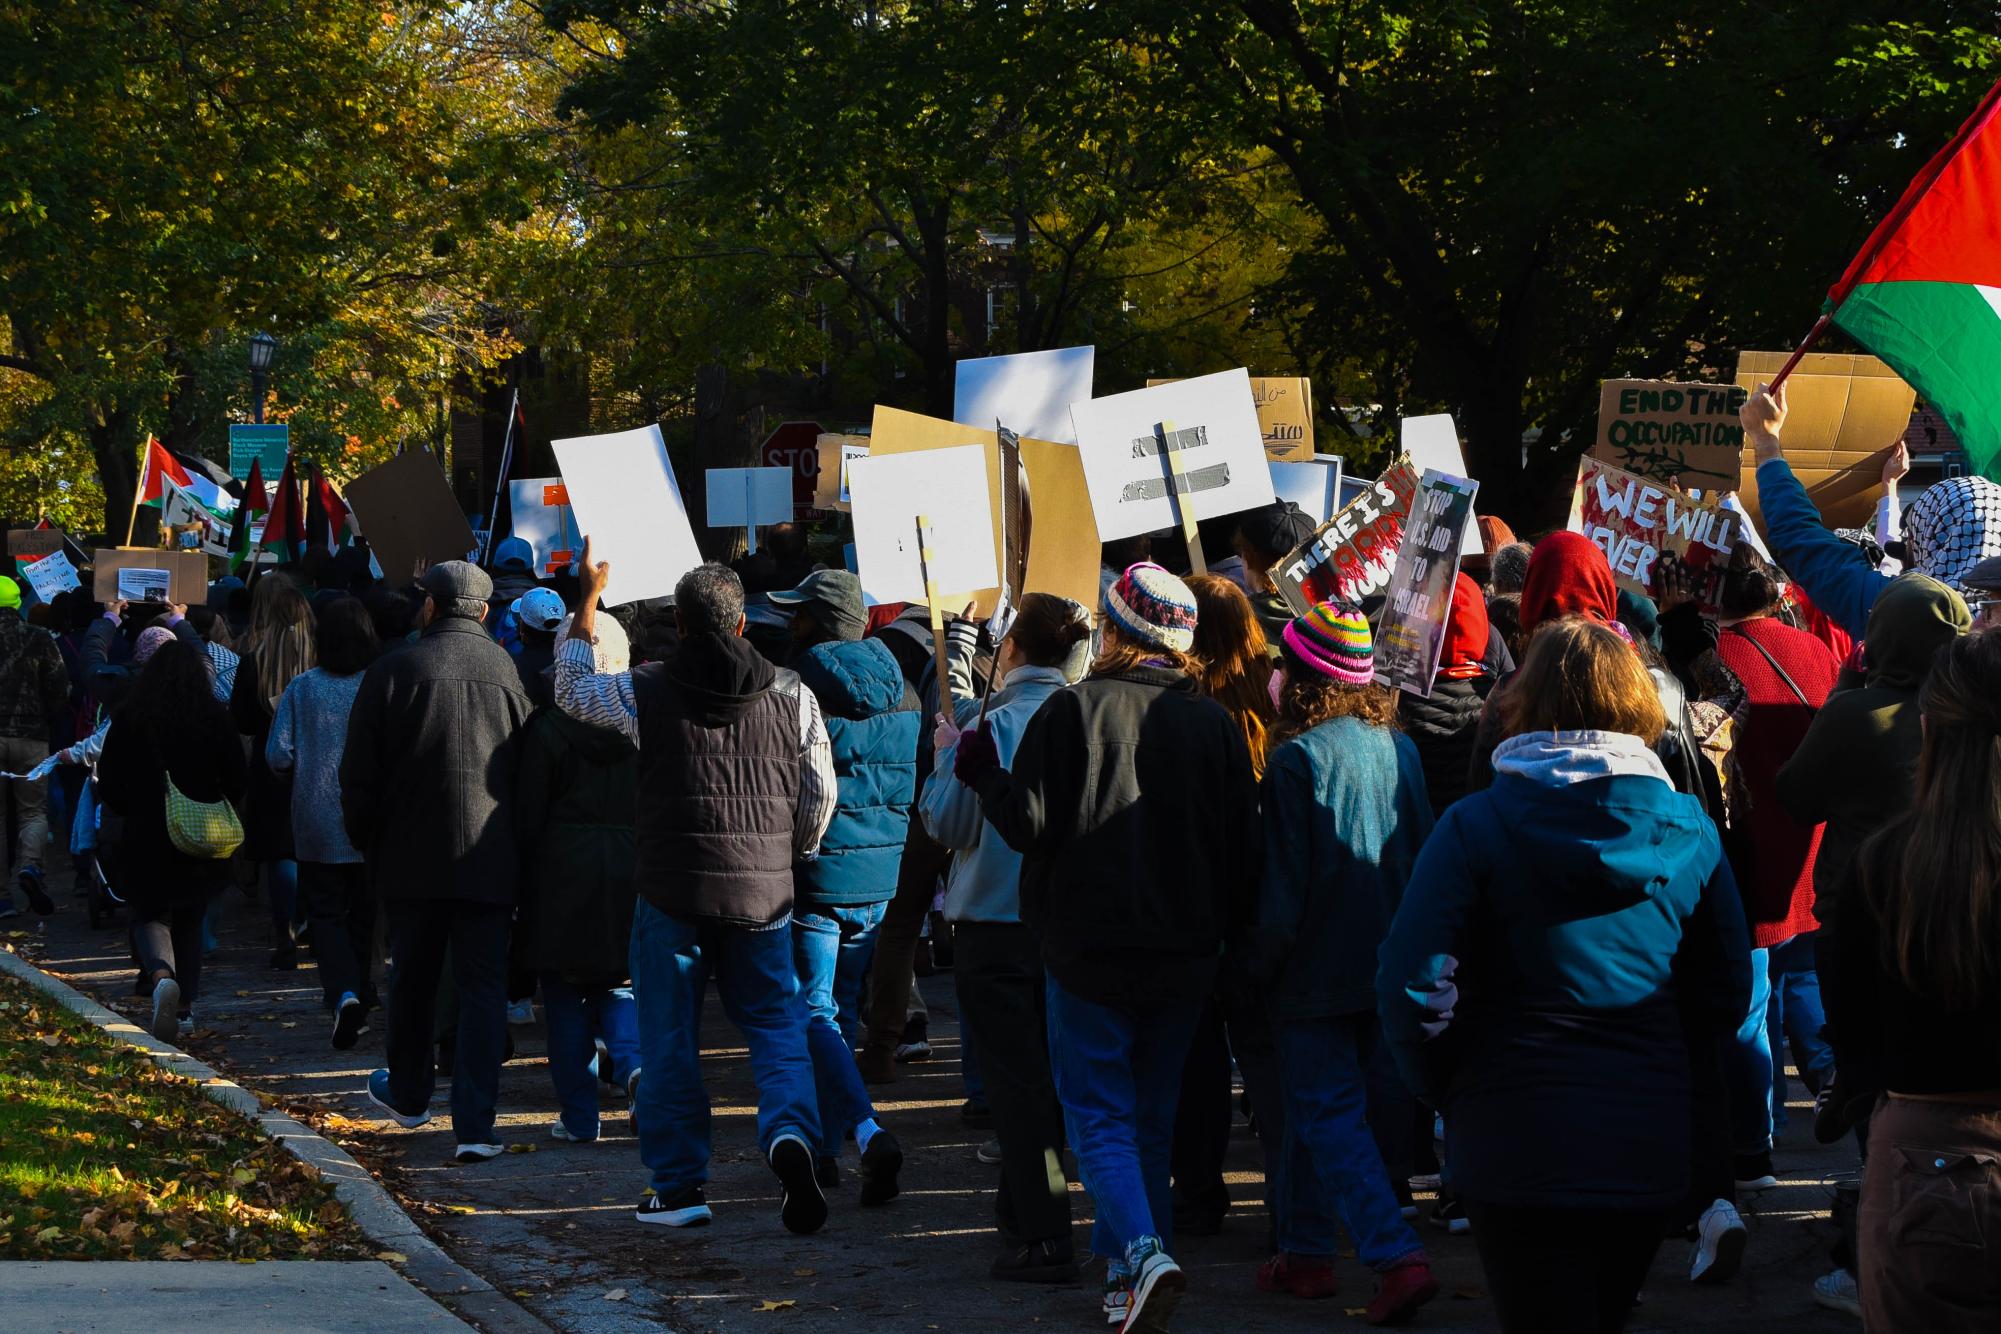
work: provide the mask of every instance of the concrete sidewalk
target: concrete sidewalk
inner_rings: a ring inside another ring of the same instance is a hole
[[[371,1334],[431,1334],[470,1328],[381,1262],[277,1261],[246,1263],[144,1262],[16,1262],[0,1264],[0,1317],[5,1329],[53,1334]]]

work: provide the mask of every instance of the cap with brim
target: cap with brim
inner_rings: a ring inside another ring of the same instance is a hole
[[[512,603],[510,608],[520,625],[536,631],[551,632],[561,625],[567,613],[563,599],[550,588],[537,587],[530,589]]]
[[[1973,565],[1962,577],[1961,582],[1966,588],[1982,592],[2001,593],[2001,556],[1987,557]]]
[[[810,575],[796,588],[768,593],[769,601],[777,606],[797,609],[809,615],[834,638],[844,640],[860,640],[867,628],[867,613],[859,578],[844,570],[819,570]]]

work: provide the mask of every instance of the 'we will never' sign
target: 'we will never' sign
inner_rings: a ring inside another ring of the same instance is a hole
[[[1731,510],[1699,502],[1667,484],[1618,469],[1593,457],[1581,458],[1568,528],[1589,538],[1603,549],[1617,581],[1631,591],[1657,598],[1661,562],[1674,559],[1695,576],[1698,601],[1713,606],[1715,586],[1740,540],[1742,516]]]

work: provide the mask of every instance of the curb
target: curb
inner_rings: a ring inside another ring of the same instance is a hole
[[[259,1130],[334,1184],[336,1195],[372,1244],[408,1257],[394,1269],[441,1304],[491,1334],[552,1334],[547,1325],[456,1261],[424,1233],[373,1176],[345,1151],[282,1111],[264,1107],[254,1094],[183,1051],[154,1037],[150,1032],[19,957],[10,949],[0,949],[0,973],[24,982],[95,1025],[121,1044],[143,1051],[169,1072],[198,1082],[205,1096],[254,1123]]]

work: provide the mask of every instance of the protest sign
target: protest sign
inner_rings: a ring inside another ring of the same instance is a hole
[[[63,551],[55,551],[21,567],[21,573],[30,585],[39,601],[49,604],[65,592],[81,586],[75,567]]]
[[[171,551],[153,548],[97,549],[93,555],[93,599],[99,602],[151,600],[193,605],[205,601],[207,594],[208,558],[199,552]]]
[[[1024,437],[1019,441],[1034,515],[1025,588],[1070,598],[1095,611],[1099,598],[1100,543],[1077,447]],[[978,443],[986,453],[995,567],[1001,568],[1002,499],[1000,461],[997,433],[878,405],[873,415],[869,459]],[[1000,594],[997,586],[973,590],[977,615],[991,616]]]
[[[65,539],[62,530],[51,527],[44,529],[13,529],[8,532],[8,554],[18,560],[37,559],[63,549]]]
[[[1454,419],[1448,414],[1432,414],[1401,419],[1400,436],[1402,452],[1418,470],[1434,469],[1449,476],[1466,477],[1468,473]],[[1463,554],[1476,555],[1485,553],[1477,526],[1469,515],[1467,534],[1464,539]]]
[[[1881,359],[1864,355],[1812,353],[1805,356],[1784,384],[1788,409],[1782,436],[1786,459],[1828,527],[1867,526],[1881,491],[1880,472],[1889,450],[1906,432],[1915,402],[1915,392]],[[1771,380],[1791,353],[1746,351],[1739,354],[1736,384],[1749,391]],[[1754,517],[1761,514],[1756,494],[1754,457],[1747,443],[1743,459],[1743,500]]]
[[[1278,587],[1296,614],[1304,615],[1321,601],[1358,602],[1385,589],[1393,572],[1405,524],[1420,475],[1408,459],[1399,459],[1362,493],[1270,571]]]
[[[1630,591],[1656,599],[1661,562],[1673,558],[1695,576],[1698,601],[1706,607],[1714,604],[1715,587],[1741,536],[1742,516],[1722,505],[1695,500],[1667,484],[1633,474],[1587,456],[1581,459],[1568,528],[1584,535],[1603,548],[1616,580]]]
[[[1070,405],[1092,398],[1095,347],[1085,346],[961,360],[957,363],[953,419],[960,424],[991,429],[997,420],[1024,436],[1075,445]]]
[[[1314,439],[1310,381],[1303,377],[1250,376],[1250,386],[1268,460],[1275,462],[1303,462],[1314,458]],[[1147,387],[1176,383],[1175,379],[1148,379]]]
[[[581,555],[581,538],[562,478],[513,479],[508,485],[511,534],[529,543],[533,553],[534,568],[546,575],[560,573]]]
[[[1420,480],[1405,525],[1375,639],[1375,681],[1428,699],[1439,665],[1464,538],[1469,529],[1477,483],[1426,468]]]
[[[1701,492],[1737,490],[1744,437],[1738,413],[1747,393],[1738,385],[1685,384],[1638,380],[1609,380],[1602,383],[1594,457],[1629,472]]]
[[[756,528],[791,520],[793,516],[793,469],[780,467],[707,469],[705,476],[707,527],[742,527],[746,529],[748,552],[755,555],[757,549]]]
[[[283,470],[289,454],[289,425],[284,423],[250,424],[233,422],[229,427],[229,474],[240,480],[247,480],[253,460],[261,464],[261,476],[266,479],[277,478]]]
[[[434,563],[465,559],[477,544],[472,529],[434,455],[415,448],[384,463],[355,479],[344,493],[362,533],[391,583],[400,586],[411,578],[419,560]]]
[[[870,439],[867,435],[823,433],[817,439],[819,458],[814,504],[817,509],[846,512],[851,508],[847,483],[847,466],[856,459],[868,457],[870,453]]]
[[[868,605],[901,602],[926,603],[926,567],[920,557],[917,520],[926,519],[932,534],[928,575],[950,610],[956,610],[980,590],[995,588],[999,582],[986,451],[976,445],[893,454],[874,454],[849,466],[858,572]]]
[[[205,505],[195,494],[179,486],[170,477],[161,477],[162,490],[160,524],[163,530],[173,533],[177,539],[173,545],[197,548],[210,555],[227,556],[232,522],[228,512],[218,512]]]
[[[608,606],[670,595],[682,575],[703,562],[661,433],[656,424],[634,430],[551,441],[579,529],[592,542],[594,558],[611,563],[611,582],[602,601]]]
[[[1289,462],[1267,462],[1277,500],[1293,502],[1317,524],[1325,523],[1340,507],[1343,460],[1335,455],[1319,455],[1305,461]]]
[[[1072,414],[1099,537],[1108,541],[1272,504],[1274,495],[1247,371],[1239,369],[1072,404]],[[1175,453],[1180,456],[1182,496],[1177,504],[1173,467]]]

